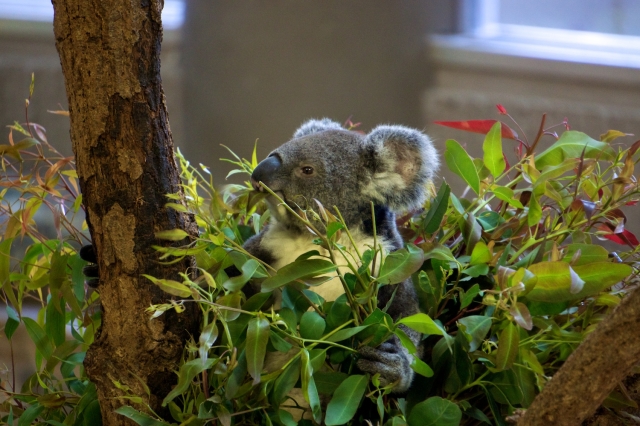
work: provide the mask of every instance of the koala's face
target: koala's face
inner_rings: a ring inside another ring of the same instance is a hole
[[[269,156],[257,166],[252,176],[253,186],[259,189],[258,182],[262,182],[281,197],[287,204],[295,209],[297,205],[305,210],[315,204],[314,199],[319,201],[328,209],[333,210],[334,204],[342,212],[352,210],[364,178],[363,162],[367,159],[363,151],[363,135],[351,131],[330,129],[293,139],[271,152]],[[268,197],[267,201],[270,209],[279,221],[287,221],[286,209],[274,203],[273,197]]]
[[[334,205],[338,208],[348,226],[357,225],[363,220],[363,215],[370,217],[370,203],[386,206],[395,211],[406,210],[422,205],[427,193],[425,184],[431,180],[438,166],[437,155],[429,139],[419,131],[399,126],[379,126],[366,135],[344,129],[337,123],[325,119],[309,121],[295,132],[293,139],[276,149],[256,167],[251,178],[254,188],[261,190],[260,181],[277,194],[293,209],[315,207],[314,199],[319,201],[325,208],[333,212]],[[284,207],[278,205],[274,197],[268,197],[267,202],[272,215],[281,223],[296,225]]]

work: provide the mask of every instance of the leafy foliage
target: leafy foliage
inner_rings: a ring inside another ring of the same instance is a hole
[[[336,210],[317,202],[314,209],[292,211],[314,235],[318,248],[277,271],[245,251],[241,245],[269,221],[269,213],[249,183],[216,189],[206,166],[194,167],[180,156],[186,202],[170,193],[167,207],[195,214],[201,236],[186,247],[157,247],[160,260],[167,263],[192,254],[197,259],[198,279],[179,282],[157,277],[146,277],[172,296],[166,303],[149,307],[151,318],[173,309],[181,313],[185,303],[197,303],[203,313],[201,335],[188,344],[175,388],[163,400],[175,423],[160,418],[147,408],[145,395],[133,395],[125,384],[120,384],[123,406],[118,412],[139,424],[306,425],[315,423],[413,425],[502,424],[516,408],[526,408],[560,365],[633,286],[638,240],[625,226],[624,206],[633,206],[640,198],[634,172],[640,140],[629,147],[619,143],[620,132],[607,132],[599,141],[567,128],[560,136],[545,128],[544,119],[532,143],[495,119],[442,123],[454,128],[486,134],[482,158],[472,158],[456,140],[446,141],[445,162],[471,190],[466,197],[455,196],[445,182],[424,209],[397,219],[408,244],[394,253],[384,254],[376,242],[362,254],[350,250],[351,233]],[[94,308],[98,295],[85,291],[79,269],[82,265],[73,248],[81,239],[69,217],[81,207],[72,170],[60,166],[51,172],[22,172],[31,150],[42,150],[43,140],[36,143],[16,149],[12,140],[3,152],[3,169],[13,172],[11,191],[19,191],[17,208],[8,202],[9,189],[3,192],[4,235],[0,244],[0,277],[9,318],[3,332],[9,342],[21,322],[36,345],[38,373],[19,391],[3,380],[0,404],[1,420],[58,424],[99,424],[94,385],[87,382],[80,363],[101,317]],[[392,394],[393,385],[381,386],[378,376],[363,375],[354,368],[360,346],[377,346],[394,335],[414,356],[413,368],[418,374],[414,388],[404,397]],[[379,288],[395,284],[412,276],[424,312],[395,322],[376,303]],[[32,221],[35,207],[48,206],[59,213],[61,204],[68,206],[58,216],[60,230],[54,240],[40,234]],[[345,292],[334,301],[325,301],[312,289],[331,278],[340,280]],[[250,174],[258,162],[255,148],[250,162],[232,154],[233,173]],[[18,233],[33,242],[20,254],[9,252]],[[36,299],[42,308],[36,317],[26,317],[22,301]],[[416,348],[403,330],[406,326],[424,334],[423,348]],[[164,230],[155,237],[178,241],[185,236],[178,230]],[[57,164],[37,151],[34,170],[46,164],[50,170]],[[515,160],[504,156],[503,136],[514,146]],[[556,140],[547,150],[537,151],[541,137]],[[615,406],[635,404],[616,391]],[[259,284],[261,291],[251,295],[249,283]],[[347,265],[336,265],[337,254],[342,254]],[[309,415],[296,423],[304,407]]]
[[[35,346],[35,372],[19,388],[12,365],[8,370],[0,370],[0,423],[24,425],[39,423],[78,425],[101,423],[100,409],[96,400],[96,386],[87,380],[82,364],[87,349],[93,341],[100,324],[101,314],[97,302],[99,294],[86,290],[82,270],[85,263],[78,256],[76,248],[89,240],[81,231],[84,215],[80,210],[82,200],[72,157],[64,157],[47,141],[46,132],[40,125],[28,122],[23,125],[15,123],[9,127],[8,143],[0,146],[0,219],[0,304],[8,316],[0,337],[0,344],[9,348],[12,360],[24,356],[13,343],[14,333],[22,323]],[[33,90],[32,82],[29,99]]]

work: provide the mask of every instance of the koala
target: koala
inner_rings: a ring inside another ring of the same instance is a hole
[[[377,242],[387,254],[404,246],[396,226],[395,213],[408,211],[421,206],[427,197],[427,183],[432,181],[439,165],[437,152],[429,138],[419,131],[398,125],[380,125],[366,135],[345,129],[339,123],[326,119],[309,120],[296,130],[292,139],[271,152],[253,171],[251,181],[255,190],[264,191],[264,184],[295,211],[299,207],[305,209],[317,200],[329,211],[337,207],[353,237],[359,254],[374,245],[371,202],[373,202]],[[272,217],[267,226],[258,234],[247,240],[244,246],[248,252],[277,269],[293,261],[302,254],[312,250],[324,250],[312,242],[315,236],[271,194],[265,199]],[[360,370],[373,374],[379,373],[383,385],[395,383],[394,392],[403,393],[410,387],[414,374],[410,366],[412,357],[394,336],[377,347],[362,347],[357,365]],[[385,310],[395,320],[418,312],[417,296],[410,279],[399,284],[380,287],[377,307]],[[344,290],[339,280],[335,279],[312,289],[327,301],[335,300]],[[406,332],[418,347],[421,335],[405,327]],[[347,251],[353,252],[352,242],[344,237],[340,242]]]
[[[292,139],[271,152],[253,171],[251,182],[256,191],[265,191],[263,185],[267,186],[295,211],[299,207],[306,209],[317,199],[328,211],[337,206],[352,236],[356,247],[344,235],[340,241],[347,253],[363,252],[374,245],[374,225],[377,243],[386,254],[404,247],[396,226],[395,213],[408,211],[421,207],[427,196],[427,184],[432,181],[439,166],[438,155],[429,138],[420,131],[397,125],[380,125],[366,135],[345,129],[339,123],[326,119],[309,120],[296,130]],[[270,195],[265,198],[272,217],[262,231],[246,241],[244,247],[249,253],[277,269],[292,262],[301,254],[314,250],[326,255],[325,250],[312,242],[316,237],[274,197]],[[402,393],[409,390],[414,374],[410,366],[412,357],[395,336],[375,348],[366,346],[361,348],[357,365],[362,371],[374,374],[379,373],[382,385],[395,383],[394,393]],[[381,287],[378,294],[378,308],[385,310],[395,320],[418,312],[417,298],[412,282],[408,279],[401,283]],[[97,287],[99,277],[94,247],[90,245],[81,248],[80,257],[93,263],[83,269],[90,286]],[[312,289],[327,301],[333,301],[344,292],[339,279],[334,279]],[[420,334],[408,328],[403,329],[419,348]],[[371,201],[375,206],[372,220]],[[260,291],[254,287],[244,292]]]

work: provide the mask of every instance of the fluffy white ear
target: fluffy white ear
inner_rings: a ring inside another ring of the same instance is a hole
[[[364,190],[365,194],[388,205],[393,211],[405,211],[422,206],[427,196],[426,184],[432,180],[439,167],[438,155],[430,139],[420,131],[402,126],[383,125],[375,128],[364,139],[365,151],[370,158],[371,179],[365,186]]]
[[[299,138],[311,134],[321,132],[321,131],[333,129],[338,130],[345,130],[340,124],[327,118],[324,118],[319,120],[313,119],[309,120],[302,124],[300,128],[294,132],[293,138]]]

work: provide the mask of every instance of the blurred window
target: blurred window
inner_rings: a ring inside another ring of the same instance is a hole
[[[625,67],[640,68],[640,0],[466,0],[466,33],[481,42],[485,41],[510,54],[533,57]]]
[[[0,19],[11,20],[35,21],[46,22],[52,22],[53,18],[53,8],[51,0],[0,0]],[[180,28],[183,22],[184,18],[185,0],[165,0],[162,15],[164,30],[172,30]]]
[[[522,25],[560,29],[636,36],[640,36],[640,1],[636,0],[529,0],[499,0],[497,22],[504,24]]]

